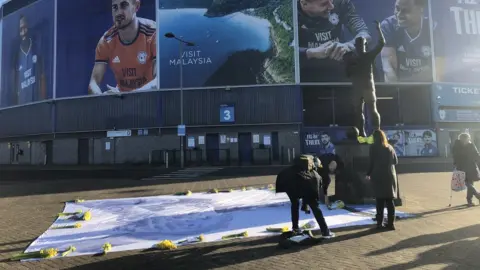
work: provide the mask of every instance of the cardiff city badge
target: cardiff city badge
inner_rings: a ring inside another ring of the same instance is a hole
[[[147,57],[147,53],[143,51],[142,51],[138,53],[137,58],[138,62],[141,64],[145,64],[146,62]]]
[[[330,13],[329,16],[329,22],[334,25],[337,25],[339,22],[339,16],[335,13]]]

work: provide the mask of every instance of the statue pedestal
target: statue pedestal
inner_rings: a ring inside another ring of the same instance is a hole
[[[343,164],[338,164],[337,172],[335,176],[335,194],[330,200],[341,200],[345,202],[345,204],[375,204],[371,182],[365,180],[366,173],[369,165],[369,151],[370,145],[346,141],[348,142],[336,144],[335,149],[336,153],[340,158]],[[400,189],[398,186],[397,191],[397,198],[394,205],[399,206],[403,205],[403,200],[400,195]]]

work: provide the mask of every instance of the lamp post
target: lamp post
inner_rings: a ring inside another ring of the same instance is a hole
[[[183,86],[183,60],[182,62],[183,54],[183,46],[185,45],[189,47],[191,47],[195,46],[195,44],[177,37],[173,34],[173,33],[169,32],[164,35],[166,38],[173,39],[177,40],[179,44],[179,48],[180,72],[179,81],[180,79],[180,125],[184,125],[184,117]],[[181,164],[181,168],[184,168],[184,138],[181,138],[180,143]]]

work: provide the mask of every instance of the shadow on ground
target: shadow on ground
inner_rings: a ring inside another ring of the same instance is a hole
[[[400,252],[409,249],[430,246],[438,246],[419,254],[415,260],[394,266],[378,268],[384,270],[389,270],[400,269],[404,270],[424,267],[428,265],[437,265],[444,264],[449,265],[441,269],[458,269],[459,264],[465,266],[466,262],[475,262],[478,257],[478,250],[480,246],[480,225],[474,225],[457,229],[441,233],[427,234],[403,240],[390,247],[369,253],[365,256],[376,256],[396,252]],[[475,265],[471,265],[470,269],[479,269],[480,264],[476,263]]]
[[[224,267],[266,259],[277,256],[299,252],[309,249],[314,246],[301,246],[284,249],[278,247],[279,236],[264,238],[258,238],[240,242],[236,241],[217,244],[210,246],[202,246],[190,248],[183,248],[173,251],[153,251],[100,261],[73,268],[77,270],[98,269],[116,269],[120,266],[124,269],[188,269],[203,270]],[[369,229],[357,232],[340,236],[333,239],[325,240],[318,245],[327,245],[331,243],[346,241],[377,233],[377,231]],[[270,265],[271,269],[284,269],[285,267],[281,261],[276,265],[274,264]]]

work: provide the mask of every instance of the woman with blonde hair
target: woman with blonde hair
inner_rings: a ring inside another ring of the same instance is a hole
[[[371,180],[371,182],[376,200],[376,214],[377,228],[395,230],[394,222],[395,218],[395,211],[394,200],[397,196],[397,188],[398,186],[395,165],[398,164],[398,159],[394,149],[388,142],[387,138],[384,132],[378,129],[373,132],[374,143],[370,147],[370,166],[366,176],[367,180]],[[383,223],[384,211],[385,205],[387,208],[387,214],[388,222],[385,227]]]

